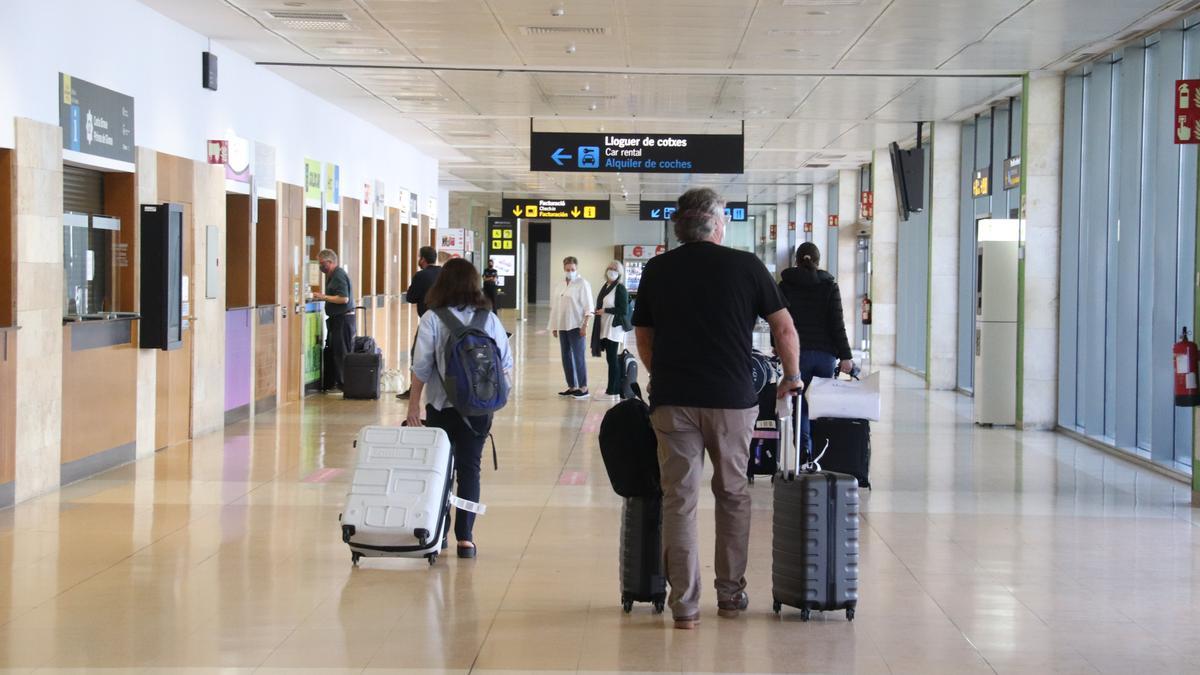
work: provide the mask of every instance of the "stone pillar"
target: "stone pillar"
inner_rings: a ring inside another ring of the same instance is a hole
[[[811,241],[817,246],[821,253],[822,263],[820,267],[824,269],[829,268],[826,261],[830,253],[828,246],[829,239],[828,234],[829,198],[828,184],[818,184],[813,187],[812,200],[812,224],[813,232]]]
[[[195,438],[224,428],[225,300],[225,264],[218,265],[215,297],[209,298],[206,291],[207,227],[216,227],[219,233],[216,254],[223,259],[225,246],[226,214],[224,175],[221,167],[196,162],[193,174],[193,233],[193,295],[190,301],[192,313],[196,318],[192,330],[193,359],[192,364],[192,408],[191,437]],[[355,223],[346,223],[344,227],[353,227]]]
[[[1025,135],[1023,140],[1022,215],[1024,225],[1022,290],[1023,296],[1020,319],[1021,349],[1018,362],[1018,424],[1025,429],[1052,429],[1057,423],[1059,266],[1061,226],[1061,199],[1064,87],[1062,74],[1036,74],[1026,75],[1023,105]]]
[[[156,450],[157,375],[158,351],[150,349],[137,349],[137,411],[135,456],[139,458],[153,455]],[[138,204],[158,204],[158,179],[157,154],[154,150],[138,147],[135,152]],[[134,264],[135,287],[140,289],[141,279],[140,253],[141,255],[140,226],[134,248],[138,264]],[[135,297],[135,309],[140,311],[140,292]],[[152,477],[152,472],[147,475]]]
[[[961,164],[961,122],[936,122],[932,129],[932,175],[930,217],[931,242],[930,259],[929,355],[928,387],[937,390],[954,390],[957,384],[958,273]]]
[[[894,365],[896,361],[897,339],[897,296],[898,274],[897,256],[899,217],[890,153],[885,149],[874,152],[873,176],[874,210],[871,245],[872,273],[871,279],[872,323],[869,330],[872,364],[876,366]]]
[[[860,291],[856,289],[856,247],[857,235],[860,229],[859,222],[859,172],[855,170],[844,170],[839,172],[838,184],[839,226],[837,250],[829,253],[838,256],[838,282],[841,292],[845,324],[853,348],[858,348],[854,336]]]
[[[15,122],[14,174],[17,278],[16,283],[16,341],[15,503],[58,489],[61,478],[63,323],[63,176],[61,131],[58,127],[18,117]]]

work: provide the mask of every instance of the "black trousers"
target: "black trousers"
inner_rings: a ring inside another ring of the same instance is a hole
[[[336,387],[342,387],[344,383],[343,377],[345,356],[352,351],[353,343],[356,334],[355,317],[351,311],[341,315],[327,317],[327,334],[324,355],[323,384],[322,388],[326,390]]]
[[[427,404],[425,425],[445,430],[449,438],[455,462],[456,485],[455,494],[468,501],[479,502],[481,493],[481,459],[484,444],[491,426],[491,418],[487,416],[469,418],[471,426],[467,425],[458,411],[450,407],[441,411]],[[474,513],[456,509],[454,521],[455,539],[460,542],[473,542]]]
[[[601,343],[604,348],[605,355],[608,367],[608,375],[606,391],[605,393],[609,395],[621,395],[621,382],[623,374],[621,371],[620,362],[621,344],[607,339],[602,339]]]

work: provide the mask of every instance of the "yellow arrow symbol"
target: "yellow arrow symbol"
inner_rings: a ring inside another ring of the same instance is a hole
[[[572,209],[571,213],[573,217],[577,218],[580,214],[580,210],[576,207]]]
[[[519,216],[522,212],[520,205],[514,207],[513,212],[514,216]]]

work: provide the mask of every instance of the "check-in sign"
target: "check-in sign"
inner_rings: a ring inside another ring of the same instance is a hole
[[[565,219],[588,220],[610,220],[610,202],[606,200],[537,199],[507,199],[502,200],[502,211],[506,217],[530,219]]]
[[[532,171],[575,172],[680,173],[740,174],[744,172],[744,137],[740,134],[624,134],[531,132],[530,167]]]

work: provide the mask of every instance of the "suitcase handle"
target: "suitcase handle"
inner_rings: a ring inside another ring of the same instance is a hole
[[[829,446],[828,438],[822,451],[814,458],[810,452],[806,462],[801,462],[801,450],[802,440],[800,432],[800,395],[789,395],[778,401],[776,410],[780,425],[780,469],[783,481],[792,481],[798,473],[816,473],[821,471],[820,460],[825,454]]]

